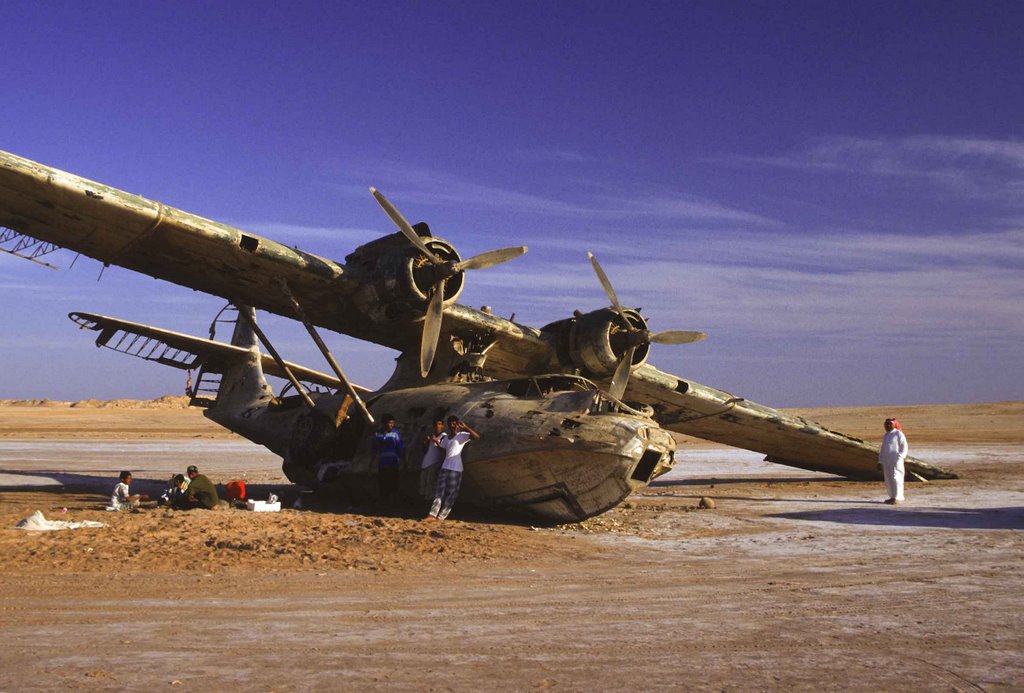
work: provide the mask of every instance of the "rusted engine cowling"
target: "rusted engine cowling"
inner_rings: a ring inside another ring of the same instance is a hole
[[[596,379],[602,379],[612,375],[620,359],[629,347],[628,334],[623,325],[621,316],[609,307],[547,325],[542,331],[558,334],[558,355],[563,366],[578,368],[587,376]],[[648,343],[639,343],[634,353],[633,366],[641,365],[646,361],[651,347]],[[635,329],[646,330],[646,321],[640,313],[631,309],[623,310]]]
[[[415,313],[421,313],[426,309],[430,289],[436,282],[436,267],[399,232],[365,244],[346,257],[345,262],[349,271],[360,274],[359,290],[354,298],[375,321],[389,321]],[[443,239],[425,238],[425,243],[435,255],[447,262],[459,262],[461,258],[453,246]],[[446,304],[456,300],[464,285],[464,274],[460,272],[448,278],[445,284],[444,299]]]

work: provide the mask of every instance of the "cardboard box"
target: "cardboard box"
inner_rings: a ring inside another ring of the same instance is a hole
[[[266,501],[249,499],[246,504],[248,510],[256,512],[279,512],[281,509],[281,502],[279,501],[273,503],[269,503]]]

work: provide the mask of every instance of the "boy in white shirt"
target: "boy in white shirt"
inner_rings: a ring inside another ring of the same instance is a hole
[[[443,419],[437,419],[434,423],[434,435],[427,435],[427,448],[422,461],[420,473],[420,493],[426,501],[431,501],[435,496],[438,473],[444,458],[445,451],[440,441],[447,439],[448,435],[444,430],[445,425]]]
[[[457,497],[460,488],[463,471],[462,450],[469,441],[479,439],[480,435],[455,416],[448,416],[449,436],[439,444],[445,451],[445,456],[438,477],[434,500],[426,520],[444,520],[450,512]]]
[[[134,510],[139,508],[141,500],[149,499],[147,494],[140,494],[130,495],[129,487],[133,477],[129,471],[122,471],[119,475],[120,482],[116,485],[112,494],[110,504],[107,510]]]

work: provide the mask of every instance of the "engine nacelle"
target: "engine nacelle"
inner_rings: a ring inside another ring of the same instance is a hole
[[[360,246],[345,258],[346,269],[360,277],[359,290],[354,298],[365,312],[376,322],[389,322],[399,318],[423,313],[428,303],[430,289],[437,282],[438,268],[415,247],[400,233],[395,233]],[[432,252],[447,263],[457,263],[462,259],[453,246],[443,239],[430,237],[421,232],[425,225],[418,224],[414,226]],[[459,272],[446,278],[444,293],[444,304],[454,302],[462,291],[464,284],[464,273]]]
[[[542,331],[557,335],[557,352],[560,363],[565,367],[579,368],[588,378],[602,379],[612,375],[621,358],[630,346],[628,332],[622,322],[622,317],[613,309],[606,308],[586,313],[578,313],[572,318],[552,323],[544,327]],[[623,309],[633,329],[647,330],[646,319],[635,309]],[[645,341],[637,344],[632,361],[633,367],[641,365],[647,360],[651,345]]]

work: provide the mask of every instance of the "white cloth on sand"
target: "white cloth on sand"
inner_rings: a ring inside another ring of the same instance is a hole
[[[31,531],[50,531],[88,527],[106,527],[106,524],[98,521],[79,521],[75,522],[71,521],[48,520],[43,516],[42,512],[37,510],[33,514],[17,523],[16,527],[20,529]]]

